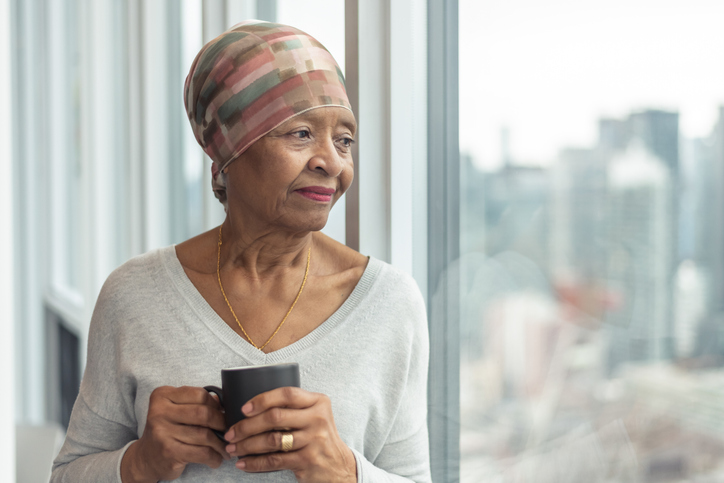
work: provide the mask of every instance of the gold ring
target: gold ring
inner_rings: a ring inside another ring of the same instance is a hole
[[[292,450],[293,444],[293,434],[289,432],[285,432],[287,433],[282,433],[281,442],[281,451],[283,452],[287,452],[291,450]]]

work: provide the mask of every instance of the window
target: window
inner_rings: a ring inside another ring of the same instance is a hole
[[[82,283],[79,268],[83,250],[82,232],[84,228],[81,222],[83,218],[83,182],[87,176],[83,160],[83,137],[82,115],[83,105],[82,34],[78,27],[81,12],[78,2],[74,0],[67,0],[56,4],[58,17],[51,25],[51,34],[59,40],[50,46],[49,66],[42,66],[58,73],[57,82],[48,87],[47,94],[50,98],[47,111],[49,124],[58,127],[52,130],[50,148],[45,161],[50,173],[50,197],[46,200],[50,209],[51,238],[55,241],[51,246],[52,250],[51,280],[55,291],[63,293],[62,297],[73,300],[76,306],[82,306]]]
[[[181,88],[188,69],[201,44],[242,19],[257,18],[291,24],[319,38],[345,69],[359,122],[356,192],[333,209],[326,233],[413,274],[427,298],[431,333],[430,428],[434,481],[643,481],[721,479],[724,341],[721,295],[724,283],[724,73],[714,55],[724,49],[719,33],[722,7],[705,0],[618,0],[481,2],[473,0],[321,0],[145,2],[134,0],[99,2],[33,0],[13,3],[17,129],[15,150],[25,174],[47,173],[47,179],[16,175],[17,380],[35,381],[17,390],[17,420],[37,423],[49,418],[51,401],[70,400],[83,352],[92,303],[109,271],[133,255],[188,238],[221,222],[223,211],[210,192],[209,163],[193,138],[183,111]],[[46,384],[47,366],[57,362],[67,371]],[[57,72],[50,86],[37,81]]]
[[[182,118],[179,124],[182,139],[183,159],[183,181],[179,184],[185,188],[178,194],[183,201],[179,215],[183,228],[179,231],[180,241],[191,237],[204,231],[204,209],[205,203],[204,196],[208,194],[204,187],[204,170],[208,170],[209,166],[204,158],[203,153],[186,121],[185,111],[180,113]],[[181,60],[175,85],[180,86],[180,93],[192,62],[203,45],[202,38],[202,25],[201,21],[203,9],[201,0],[184,0],[182,4],[181,17],[181,23],[179,31],[181,44]],[[182,100],[182,94],[178,94],[176,101]]]
[[[51,310],[46,312],[46,331],[47,335],[46,348],[47,359],[46,366],[47,391],[49,400],[48,415],[50,420],[60,424],[63,428],[67,429],[72,409],[79,392],[82,369],[80,365],[81,348],[74,328]]]
[[[722,285],[722,171],[724,69],[708,55],[723,50],[724,42],[716,34],[723,7],[711,2],[588,1],[582,2],[482,2],[460,0],[460,364],[460,481],[700,481],[722,478],[721,381],[724,376],[720,294]]]

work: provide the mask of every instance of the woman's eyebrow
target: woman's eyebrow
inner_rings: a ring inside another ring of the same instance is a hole
[[[355,122],[347,121],[342,120],[344,121],[340,121],[340,124],[349,129],[352,133],[356,133],[357,126]]]

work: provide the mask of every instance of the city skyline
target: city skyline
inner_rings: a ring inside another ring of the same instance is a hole
[[[680,113],[646,108],[590,122],[599,132],[590,146],[562,147],[549,167],[517,165],[505,145],[508,132],[500,135],[504,162],[494,171],[480,170],[469,153],[461,153],[461,278],[463,282],[461,321],[461,481],[475,483],[482,481],[522,482],[599,481],[622,483],[697,482],[722,481],[724,466],[719,459],[724,443],[718,430],[723,398],[720,388],[724,375],[724,311],[716,295],[724,285],[724,206],[724,107],[706,139],[688,140],[680,135]]]

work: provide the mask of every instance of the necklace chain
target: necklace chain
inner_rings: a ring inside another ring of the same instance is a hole
[[[222,227],[220,226],[219,231],[219,235],[217,255],[217,277],[220,289],[226,303],[240,329],[245,337],[251,345],[260,350],[263,350],[277,334],[294,308],[303,291],[308,277],[311,254],[311,247],[309,247],[304,278],[294,301],[284,317],[274,332],[263,345],[257,346],[245,330],[236,315],[228,299],[223,287],[220,276],[220,256],[222,241]]]

